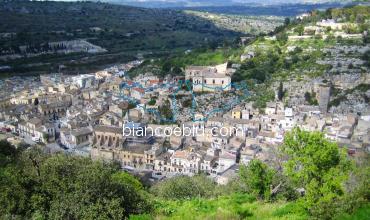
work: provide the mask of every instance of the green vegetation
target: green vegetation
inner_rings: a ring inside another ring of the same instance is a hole
[[[251,96],[248,97],[246,101],[254,102],[253,103],[253,107],[259,109],[260,112],[264,112],[263,111],[266,107],[266,103],[270,101],[273,101],[275,97],[275,92],[270,88],[268,83],[260,84],[255,84],[253,80],[249,80],[247,81],[248,89],[252,92]]]
[[[284,80],[292,76],[297,76],[297,77],[305,75],[314,76],[320,76],[329,68],[325,65],[316,64],[316,61],[324,56],[322,49],[327,46],[333,45],[337,42],[334,40],[324,42],[324,40],[317,39],[313,39],[295,42],[287,42],[282,45],[277,41],[258,39],[245,49],[255,51],[255,56],[243,62],[241,66],[233,76],[233,81],[239,81],[251,79],[258,83],[264,83],[279,80]]]
[[[153,98],[146,104],[151,105],[155,105],[156,103],[156,99],[153,99]]]
[[[285,135],[284,143],[281,149],[284,154],[288,155],[289,159],[284,165],[284,172],[293,182],[296,187],[305,189],[305,196],[298,200],[306,210],[312,215],[324,219],[329,219],[338,213],[338,205],[343,197],[345,190],[343,184],[348,178],[351,168],[351,164],[344,153],[339,149],[337,144],[329,141],[325,139],[323,134],[318,132],[309,133],[295,128],[292,132]],[[344,208],[339,206],[339,209]]]
[[[160,75],[161,73],[161,69],[156,65],[152,62],[147,60],[142,63],[142,64],[137,67],[131,69],[128,73],[129,77],[132,78],[133,78],[139,75],[140,74],[149,72],[154,74],[156,75]]]
[[[332,18],[336,19],[340,18],[346,21],[351,22],[363,23],[365,20],[370,18],[370,8],[365,6],[355,6],[353,7],[348,7],[341,9],[336,9],[336,8],[326,11],[326,15],[330,15],[333,17]]]
[[[277,97],[279,101],[282,101],[287,91],[285,89],[284,91],[283,85],[284,84],[280,81],[277,93]]]
[[[239,40],[233,40],[231,41],[225,41],[220,48],[217,42],[211,42],[202,47],[200,47],[189,52],[183,53],[175,53],[166,57],[157,59],[151,62],[147,61],[142,64],[138,67],[133,69],[129,72],[130,77],[134,77],[141,73],[146,72],[151,72],[162,77],[168,74],[173,75],[184,75],[183,71],[186,66],[193,65],[204,66],[213,65],[217,65],[228,61],[231,63],[238,63],[243,50],[238,47]]]
[[[192,99],[186,99],[182,102],[182,106],[185,108],[190,108],[192,105]]]
[[[256,219],[366,219],[369,212],[369,162],[368,158],[355,164],[347,158],[338,145],[325,139],[323,134],[318,132],[310,133],[295,129],[287,134],[280,152],[285,162],[281,163],[283,170],[253,159],[246,167],[242,166],[238,177],[224,186],[218,186],[205,175],[196,175],[192,177],[179,176],[160,182],[148,189],[143,186],[140,181],[129,174],[120,171],[118,165],[91,160],[86,158],[66,156],[61,154],[46,155],[35,149],[25,150],[21,147],[15,148],[6,142],[0,142],[0,218],[5,219],[119,219],[127,218],[134,219]]]
[[[305,100],[306,102],[311,105],[318,105],[318,102],[316,98],[316,94],[315,92],[311,93],[307,92],[304,94]]]
[[[235,48],[227,48],[223,49],[199,49],[195,51],[183,56],[175,57],[169,61],[165,61],[163,62],[164,64],[169,63],[171,63],[171,66],[185,67],[188,65],[196,65],[200,66],[215,65],[228,61],[230,61],[237,60],[241,53],[240,48],[239,50]]]
[[[317,61],[334,60],[336,55],[326,51],[325,49],[338,47],[338,45],[348,46],[352,46],[356,45],[360,47],[367,43],[367,38],[359,39],[343,39],[339,37],[330,36],[325,39],[318,35],[311,39],[297,40],[288,40],[288,35],[303,35],[305,31],[305,27],[314,25],[319,20],[332,18],[341,19],[340,22],[356,22],[356,25],[350,26],[343,31],[350,33],[361,33],[369,28],[369,6],[357,6],[341,9],[330,9],[326,11],[313,11],[312,15],[302,20],[294,20],[286,19],[283,26],[277,27],[273,33],[277,40],[266,37],[260,36],[252,42],[246,47],[244,52],[251,52],[255,55],[241,62],[241,66],[232,77],[233,82],[246,82],[252,96],[247,99],[254,102],[254,107],[263,110],[267,102],[275,99],[275,95],[271,90],[271,86],[277,81],[301,80],[307,78],[313,78],[323,76],[326,74],[339,74],[339,63],[336,73],[332,70],[334,66],[322,64]],[[365,66],[368,66],[369,60],[369,51],[362,54],[346,54],[344,55],[353,58],[360,58],[365,61]],[[330,106],[335,106],[339,105],[341,101],[345,101],[348,94],[354,91],[348,91],[337,97],[331,101]],[[313,105],[318,104],[314,94],[306,93],[305,98],[307,103]],[[282,101],[286,91],[280,86],[276,89],[278,100]],[[365,72],[351,63],[348,67],[349,70],[356,69]],[[365,101],[369,101],[366,95],[362,95]],[[327,28],[326,33],[332,31]]]
[[[0,22],[0,33],[11,33],[0,36],[0,55],[12,55],[16,54],[25,55],[18,46],[26,46],[28,51],[39,55],[24,58],[0,61],[0,65],[8,65],[13,69],[5,71],[13,73],[59,71],[59,65],[64,65],[64,72],[86,72],[98,69],[110,64],[132,60],[139,54],[151,56],[162,56],[174,52],[198,47],[213,41],[219,42],[225,39],[232,39],[242,34],[235,31],[227,30],[222,27],[218,27],[209,20],[181,11],[161,9],[145,9],[104,3],[84,2],[46,2],[24,1],[8,1],[2,3],[0,7],[0,15],[5,22]],[[43,52],[54,52],[47,43],[78,39],[85,39],[90,43],[106,48],[108,52],[101,54],[74,53],[66,54],[48,54],[42,55]]]
[[[94,162],[89,159],[59,155],[49,156],[44,154],[37,150],[23,151],[17,149],[5,142],[0,142],[0,151],[1,162],[0,171],[0,219],[122,219],[132,214],[146,212],[150,211],[150,205],[147,198],[147,194],[139,182],[130,175],[122,173],[116,165],[99,162]]]
[[[303,219],[308,219],[307,215],[292,203],[279,201],[275,203],[266,203],[262,201],[258,201],[252,196],[247,195],[249,194],[233,193],[235,194],[221,196],[214,199],[202,199],[204,198],[179,201],[162,201],[164,200],[157,201],[156,218],[163,219],[236,219],[292,219],[296,220]]]
[[[336,97],[330,101],[329,106],[337,106],[342,102],[347,100],[347,95],[355,93],[360,93],[364,99],[368,101],[368,99],[366,95],[365,94],[366,91],[370,90],[370,84],[361,84],[351,89],[348,89],[341,92],[337,92]]]
[[[370,205],[365,205],[367,206],[364,206],[355,211],[353,214],[346,214],[348,213],[343,214],[336,219],[341,220],[358,220],[367,219],[370,214]]]
[[[172,120],[174,116],[172,110],[170,101],[167,99],[160,107],[159,105],[158,111],[159,109],[160,116],[164,118],[167,122],[168,119],[168,121]]]
[[[270,16],[260,16],[256,17],[252,16],[234,15],[225,13],[220,13],[216,14],[207,12],[195,11],[185,11],[185,12],[193,15],[199,17],[212,21],[216,26],[230,30],[240,32],[246,34],[251,34],[267,33],[271,31],[275,27],[280,26],[283,22],[284,17]],[[254,21],[258,20],[258,22]]]
[[[198,174],[193,177],[180,176],[165,180],[147,188],[142,185],[139,180],[127,173],[122,172],[118,164],[95,161],[86,158],[66,156],[61,154],[47,155],[38,150],[15,147],[6,142],[0,142],[0,219],[196,219],[362,219],[368,219],[370,207],[369,203],[370,159],[366,157],[355,162],[351,160],[337,144],[327,140],[321,132],[306,132],[296,128],[285,135],[284,143],[279,149],[276,160],[268,164],[253,159],[247,166],[240,166],[237,177],[224,186],[217,185],[205,175]],[[277,41],[258,38],[245,51],[254,50],[255,56],[242,63],[241,68],[233,75],[233,80],[248,84],[251,94],[247,101],[253,101],[255,107],[261,110],[266,107],[266,102],[275,99],[275,91],[270,88],[273,82],[287,80],[294,76],[298,78],[305,76],[319,76],[327,70],[328,66],[317,64],[316,59],[326,56],[321,49],[329,45],[342,44],[354,42],[338,39],[312,39],[294,42],[287,41],[287,29],[296,27],[295,31],[301,35],[302,29],[300,25],[330,16],[351,20],[368,19],[369,10],[361,8],[356,12],[348,8],[341,10],[329,10],[325,12],[315,12],[313,16],[301,22],[286,20],[285,25],[277,30]],[[244,51],[237,48],[238,41],[227,42],[220,48],[216,42],[207,42],[207,46],[184,55],[183,53],[146,62],[129,73],[133,76],[142,71],[147,70],[159,75],[171,74],[176,75],[181,74],[185,65],[215,65],[226,61],[239,62],[239,57]],[[361,84],[353,89],[335,92],[337,96],[330,105],[335,105],[348,94],[355,92],[363,93],[369,89],[369,85]],[[162,116],[169,120],[173,117],[169,100],[158,108]],[[305,98],[309,104],[317,104],[314,93],[306,93]],[[283,100],[284,90],[281,83],[278,89],[278,99]],[[178,20],[175,27],[186,29],[187,25]],[[169,31],[174,26],[153,25],[164,29]],[[87,9],[71,9],[73,11],[93,13]],[[151,12],[141,8],[143,14]],[[106,4],[94,4],[105,8]],[[140,33],[150,33],[141,29]],[[366,52],[364,59],[369,58]],[[92,3],[77,3],[83,5]]]
[[[367,50],[363,55],[361,58],[366,62],[366,66],[370,67],[370,50]]]
[[[268,168],[266,164],[264,164],[260,161],[256,160],[252,160],[247,167],[242,166],[240,171],[240,175],[241,181],[243,181],[245,185],[249,187],[249,190],[251,194],[258,198],[262,199],[266,199],[270,198],[271,194],[270,186],[271,186],[274,173],[273,169]]]
[[[151,192],[158,197],[164,199],[173,200],[184,200],[196,198],[210,198],[216,194],[216,186],[214,182],[205,175],[201,175],[193,177],[184,176],[180,176],[165,180],[152,187]]]

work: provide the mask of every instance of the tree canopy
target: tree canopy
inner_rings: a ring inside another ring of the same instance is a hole
[[[247,188],[249,192],[258,198],[266,199],[270,197],[271,193],[270,187],[271,187],[274,171],[271,169],[265,164],[258,160],[253,160],[249,162],[248,166],[241,166],[240,173],[241,180],[245,183]]]
[[[76,157],[68,156],[61,154],[50,156],[33,150],[22,153],[15,162],[0,166],[0,217],[3,218],[54,219],[123,219],[132,214],[138,214],[150,211],[150,204],[140,182],[130,175],[123,173],[116,166],[112,164],[94,161],[88,158]],[[10,154],[8,150],[0,153],[2,157],[6,154]]]
[[[297,188],[303,188],[305,191],[305,195],[301,200],[303,205],[312,213],[316,212],[320,215],[328,214],[329,208],[331,204],[335,204],[334,201],[341,199],[345,192],[344,183],[348,178],[352,166],[350,161],[336,143],[332,142],[325,138],[323,133],[319,132],[308,132],[295,128],[285,136],[283,145],[281,150],[288,158],[284,165],[284,173],[293,180]],[[324,208],[319,211],[319,207]]]

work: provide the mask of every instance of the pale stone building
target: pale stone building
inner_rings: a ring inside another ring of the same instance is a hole
[[[193,92],[204,92],[225,91],[229,91],[231,88],[231,76],[230,78],[231,73],[227,67],[227,63],[222,64],[213,67],[211,66],[190,66],[185,69],[185,80],[190,80],[193,84]]]

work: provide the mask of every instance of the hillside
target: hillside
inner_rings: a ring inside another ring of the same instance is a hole
[[[178,8],[202,10],[211,12],[226,13],[232,12],[237,14],[254,15],[270,15],[289,16],[293,16],[303,12],[319,8],[324,9],[337,7],[353,2],[350,0],[322,0],[324,1],[314,0],[311,1],[305,0],[303,4],[301,0],[292,0],[278,1],[271,0],[267,1],[249,0],[232,0],[228,1],[222,0],[179,0],[175,1],[147,0],[143,1],[133,0],[105,0],[102,2],[108,2],[118,4],[152,8]]]
[[[367,93],[369,89],[369,57],[370,49],[368,31],[370,26],[369,19],[370,7],[362,6],[356,6],[350,8],[329,10],[325,12],[316,12],[303,20],[293,21],[271,36],[261,37],[244,48],[244,54],[253,53],[253,57],[242,62],[241,66],[233,77],[234,81],[245,80],[264,84],[276,91],[278,87],[279,82],[283,82],[283,87],[287,90],[284,100],[286,104],[291,105],[302,99],[311,104],[315,104],[308,96],[315,95],[307,85],[322,84],[331,86],[331,96],[329,106],[331,112],[355,112],[359,114],[367,112],[369,101]],[[258,96],[253,99],[258,100],[262,98]],[[265,106],[261,103],[260,107]]]
[[[303,3],[299,2],[291,2],[283,1],[276,4],[260,4],[265,2],[259,2],[256,4],[241,4],[237,6],[223,5],[225,6],[196,6],[188,8],[188,9],[207,12],[212,13],[220,13],[236,15],[261,16],[276,16],[293,17],[306,12],[319,9],[324,10],[331,8],[338,8],[347,5],[355,4],[348,1],[319,2],[312,3],[308,2]]]
[[[273,30],[277,27],[282,25],[284,21],[284,17],[272,16],[258,16],[236,15],[220,14],[205,12],[190,10],[186,10],[185,12],[191,15],[193,15],[210,21],[220,28],[224,28],[233,31],[235,31],[247,34],[250,33],[256,34],[263,33],[267,33]]]
[[[0,22],[0,67],[0,71],[7,73],[36,72],[34,73],[59,71],[61,65],[68,72],[83,72],[97,69],[107,64],[126,61],[132,59],[139,54],[156,56],[170,53],[174,51],[194,48],[214,42],[222,42],[228,39],[233,39],[248,32],[258,33],[258,27],[253,29],[249,28],[229,27],[229,22],[225,22],[215,25],[213,20],[178,10],[156,9],[148,9],[102,3],[84,2],[46,2],[11,1],[0,4],[0,16],[4,22]],[[263,31],[271,31],[275,26],[271,26]],[[237,18],[232,20],[237,24]],[[253,21],[249,20],[242,23]]]
[[[309,16],[301,20],[286,20],[284,25],[278,28],[270,35],[256,37],[243,45],[240,41],[217,48],[205,50],[195,50],[188,54],[182,54],[158,61],[159,69],[173,69],[184,68],[188,65],[216,65],[228,61],[238,66],[236,71],[232,78],[234,82],[246,82],[252,92],[249,101],[255,101],[255,106],[263,110],[266,102],[274,99],[274,94],[281,82],[286,90],[284,101],[287,105],[292,105],[301,99],[309,104],[316,104],[316,100],[309,98],[314,95],[310,88],[316,84],[325,84],[331,86],[331,100],[328,107],[334,112],[350,112],[365,113],[369,107],[369,98],[366,94],[369,89],[369,66],[370,48],[368,31],[370,26],[369,20],[370,6],[356,6],[342,9],[333,9],[325,11],[315,11]],[[298,91],[305,87],[307,91]]]

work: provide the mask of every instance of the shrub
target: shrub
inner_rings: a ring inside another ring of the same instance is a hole
[[[343,198],[345,192],[344,183],[349,178],[349,172],[352,168],[351,163],[346,157],[343,151],[340,150],[337,144],[330,141],[325,138],[323,133],[317,132],[307,132],[296,128],[285,135],[284,143],[281,148],[281,151],[288,156],[288,160],[284,164],[284,172],[292,180],[296,187],[305,189],[305,195],[300,201],[305,208],[314,216],[323,219],[328,219],[335,214],[337,205]]]
[[[99,218],[106,219],[121,219],[126,218],[131,214],[140,214],[151,210],[151,205],[147,196],[142,190],[141,184],[128,174],[122,173],[113,164],[105,164],[101,162],[95,162],[90,159],[78,157],[74,157],[62,155],[45,155],[37,151],[27,151],[18,159],[17,164],[3,170],[0,167],[0,218],[11,215],[23,219],[95,219]]]
[[[240,170],[240,174],[241,180],[245,184],[247,188],[250,193],[258,198],[263,199],[269,199],[271,195],[270,187],[271,187],[274,171],[271,169],[267,167],[267,165],[258,160],[253,160],[249,162],[248,166],[241,166]]]
[[[203,197],[208,198],[213,196],[216,185],[213,181],[204,175],[198,175],[193,177],[185,176],[179,176],[168,179],[158,183],[151,188],[151,192],[155,195],[159,197],[164,199],[175,200],[189,199],[198,197]]]

